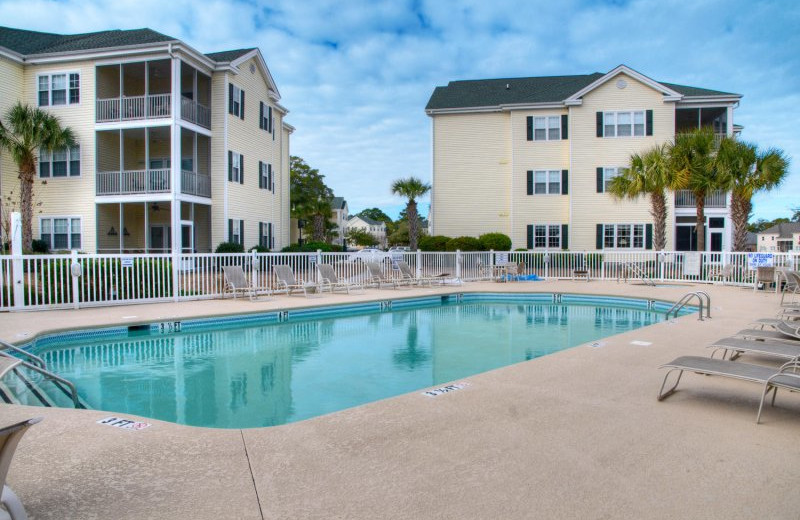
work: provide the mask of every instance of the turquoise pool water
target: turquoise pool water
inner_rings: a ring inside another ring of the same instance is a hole
[[[600,299],[547,295],[468,295],[364,304],[343,309],[334,307],[307,311],[191,323],[183,322],[180,333],[160,324],[128,329],[122,328],[68,340],[63,336],[47,337],[34,347],[51,369],[75,383],[83,400],[92,408],[139,415],[189,425],[225,428],[244,428],[279,425],[426,388],[523,361],[662,321],[667,306],[652,302],[617,299],[597,305]]]

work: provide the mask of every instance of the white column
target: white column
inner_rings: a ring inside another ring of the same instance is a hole
[[[180,226],[181,208],[178,196],[180,192],[180,153],[181,141],[180,137],[181,129],[178,120],[180,113],[180,62],[179,58],[172,58],[171,102],[172,106],[171,143],[171,167],[170,171],[171,183],[171,232],[173,299],[178,302],[179,294],[179,278],[181,230]]]
[[[24,306],[24,282],[23,263],[22,256],[23,252],[22,245],[22,227],[21,214],[18,212],[11,212],[11,250],[13,261],[12,268],[14,300],[14,309],[22,309]]]

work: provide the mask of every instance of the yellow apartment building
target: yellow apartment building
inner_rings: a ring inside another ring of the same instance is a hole
[[[283,120],[288,111],[280,104],[281,95],[259,49],[253,48],[203,54],[181,41],[148,29],[115,30],[73,35],[63,35],[0,27],[0,114],[19,101],[49,111],[74,130],[79,143],[70,149],[40,152],[34,198],[33,236],[47,242],[53,250],[76,250],[101,253],[138,252],[208,252],[224,241],[240,242],[247,250],[255,245],[277,250],[289,244],[289,138],[293,128]],[[0,152],[0,195],[18,200],[17,167],[7,153]]]
[[[732,135],[741,129],[733,125],[733,113],[742,95],[656,81],[622,64],[609,72],[584,75],[457,81],[435,89],[425,109],[432,121],[432,185],[430,222],[432,235],[475,236],[490,232],[503,232],[512,238],[513,248],[587,250],[652,250],[652,220],[648,198],[619,201],[605,191],[609,181],[629,164],[630,156],[672,139],[676,133],[701,126],[712,126],[718,135]],[[692,193],[680,190],[670,197],[666,249],[687,251],[696,250],[695,203]],[[719,191],[706,198],[706,245],[711,251],[727,251],[732,247],[729,194]]]

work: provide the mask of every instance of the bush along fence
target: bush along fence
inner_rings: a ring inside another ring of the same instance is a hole
[[[367,281],[366,267],[354,254],[318,251],[309,253],[257,253],[162,254],[148,255],[104,254],[21,255],[0,256],[0,311],[57,308],[74,308],[94,306],[220,298],[224,291],[223,265],[240,265],[250,278],[254,287],[266,293],[277,289],[273,271],[273,265],[290,265],[298,279],[315,282],[317,276],[316,263],[328,263],[333,265],[339,277]],[[541,279],[569,279],[575,277],[576,271],[592,280],[613,280],[644,284],[678,282],[721,283],[745,286],[756,284],[756,266],[772,266],[779,270],[800,267],[800,253],[752,253],[614,252],[606,250],[601,252],[493,252],[410,252],[401,254],[419,276],[438,277],[444,281],[475,281],[495,278],[503,271],[497,267],[517,262],[523,275],[534,275]],[[400,257],[387,254],[381,263],[386,277],[400,277],[396,262]],[[538,288],[531,283],[532,292]]]

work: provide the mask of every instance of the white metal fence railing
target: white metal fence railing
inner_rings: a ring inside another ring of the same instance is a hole
[[[361,258],[352,253],[254,253],[222,254],[210,253],[170,254],[73,254],[0,256],[0,311],[93,306],[217,298],[224,293],[223,265],[240,265],[258,290],[273,291],[277,288],[272,266],[289,264],[298,279],[313,281],[317,279],[316,263],[332,264],[339,277],[360,281],[368,280],[366,267]],[[722,283],[745,286],[755,284],[755,271],[749,268],[747,253],[713,252],[697,253],[644,251],[640,252],[604,251],[572,252],[565,251],[527,252],[407,252],[402,257],[419,276],[476,281],[497,277],[507,263],[518,263],[518,271],[524,278],[559,279],[574,278],[576,271],[585,271],[591,280],[627,280],[633,283],[664,283],[677,282]],[[800,268],[800,253],[770,253],[775,270]],[[396,263],[387,255],[381,262],[384,275],[391,278],[400,276]]]
[[[104,122],[139,119],[164,118],[171,116],[171,94],[156,94],[136,96],[123,96],[118,98],[100,99],[96,100],[96,122]]]
[[[204,105],[183,96],[181,98],[181,116],[184,120],[195,123],[206,128],[210,128],[211,113],[210,108]]]

